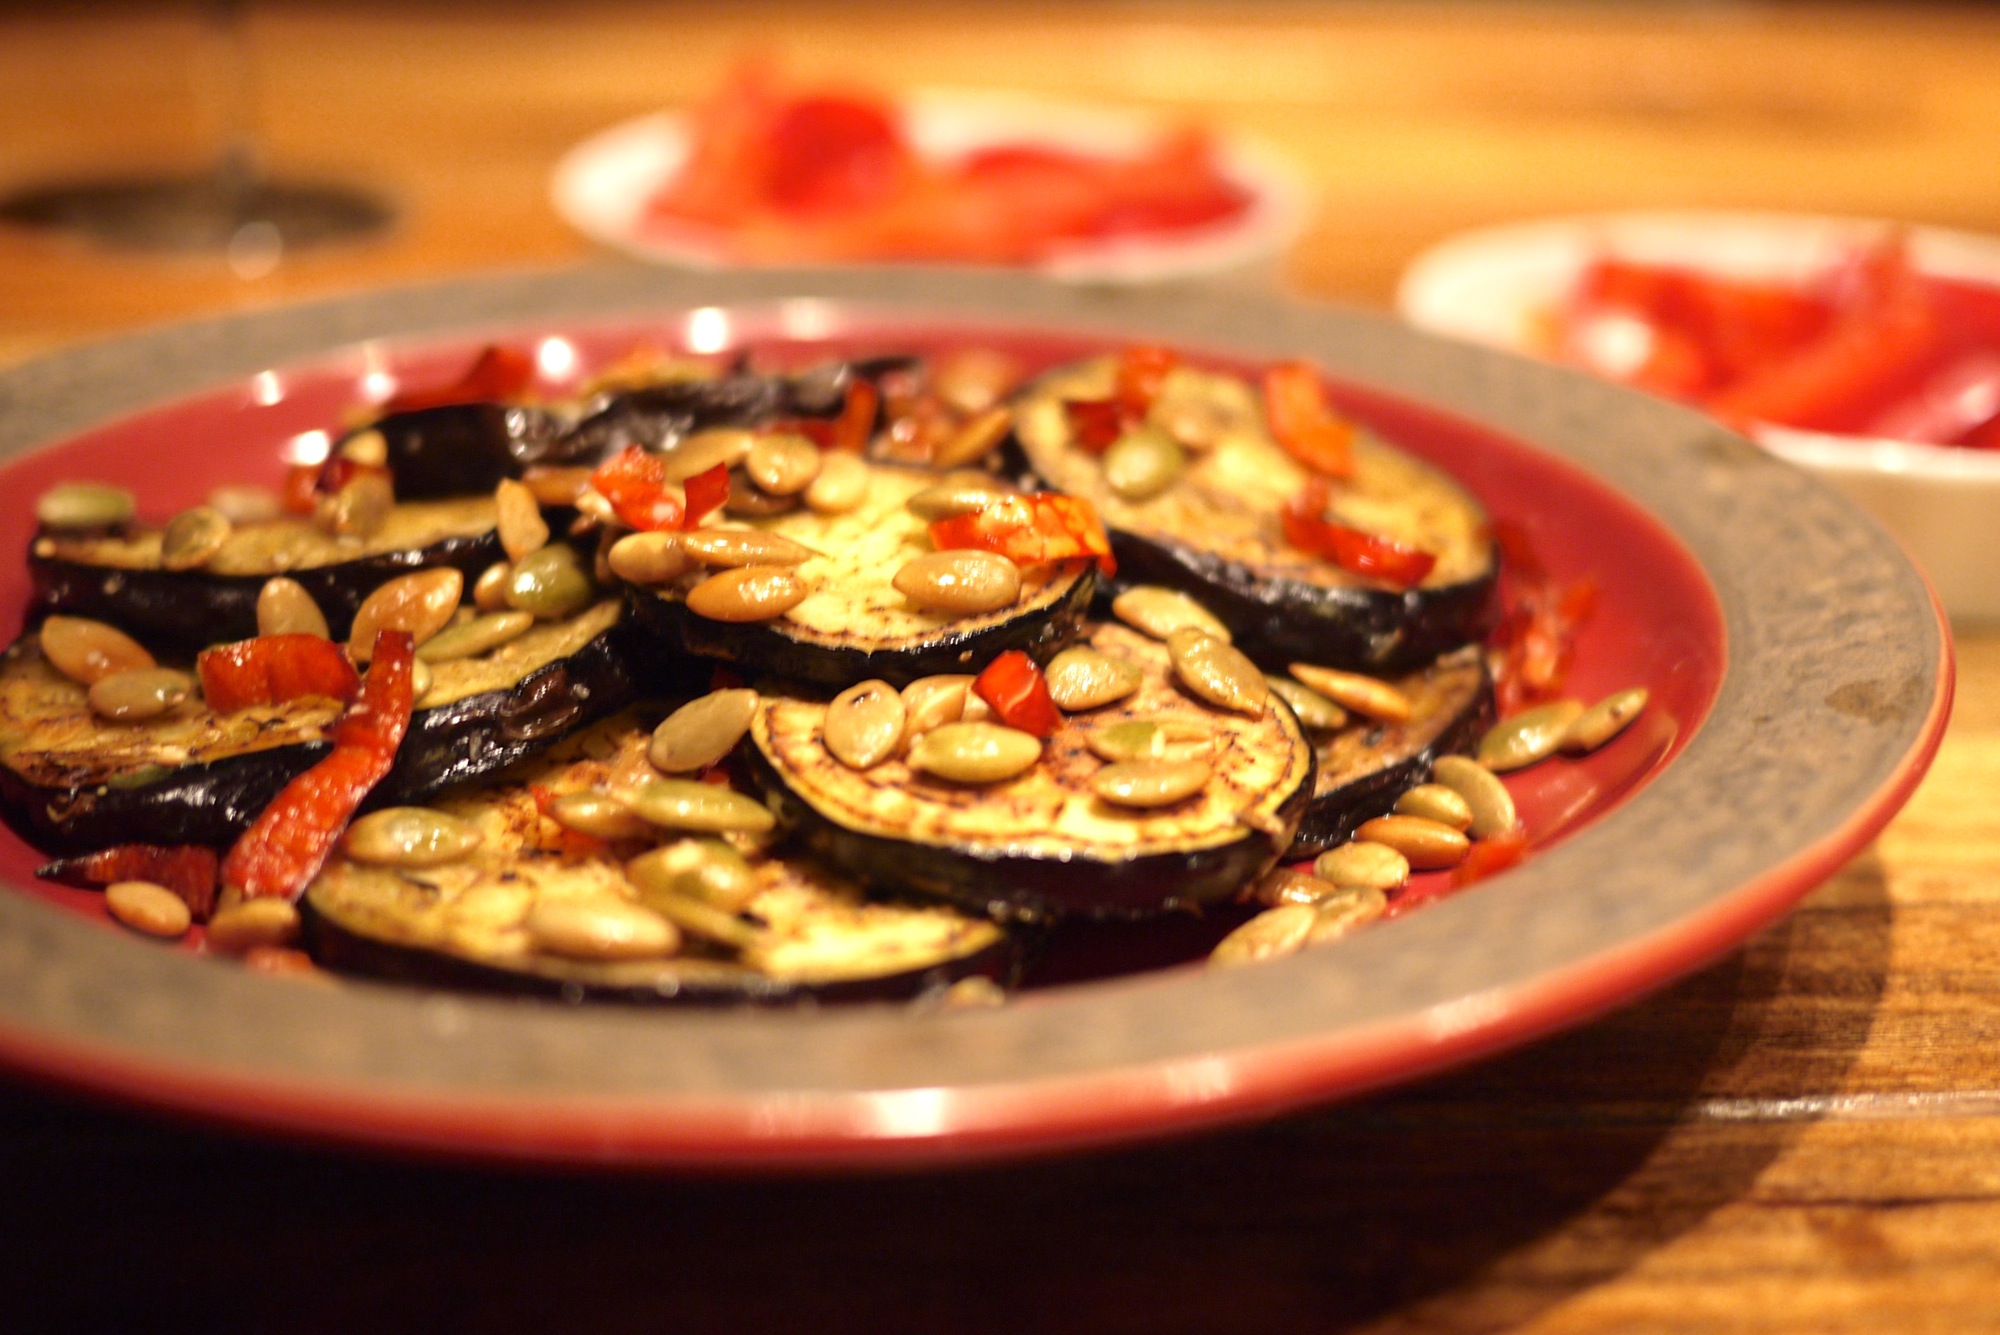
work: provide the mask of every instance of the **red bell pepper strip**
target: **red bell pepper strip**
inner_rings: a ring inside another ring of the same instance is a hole
[[[1327,521],[1323,517],[1330,489],[1326,478],[1311,477],[1303,491],[1280,511],[1281,528],[1288,543],[1297,548],[1331,561],[1342,569],[1399,588],[1410,588],[1421,582],[1436,565],[1436,555],[1377,535]]]
[[[1501,603],[1505,611],[1488,644],[1498,660],[1495,672],[1496,705],[1502,717],[1560,694],[1574,652],[1576,637],[1595,609],[1599,586],[1588,578],[1564,584],[1549,572],[1522,528],[1504,520],[1494,525],[1494,537],[1502,553]]]
[[[825,447],[854,453],[864,453],[873,433],[882,396],[877,386],[868,379],[857,376],[848,383],[842,413],[833,423],[830,438]]]
[[[686,507],[680,527],[692,530],[703,517],[720,507],[728,497],[730,486],[727,466],[719,463],[711,468],[688,478],[684,484]]]
[[[1113,399],[1120,413],[1128,420],[1143,419],[1160,393],[1169,375],[1180,363],[1179,357],[1168,349],[1151,345],[1131,345],[1121,353],[1117,366]]]
[[[523,350],[490,344],[455,381],[435,387],[405,391],[390,398],[384,405],[384,412],[407,412],[457,404],[507,400],[520,395],[534,380],[536,373],[535,359]]]
[[[295,900],[318,873],[358,806],[390,770],[410,722],[413,706],[414,640],[406,631],[383,631],[377,638],[369,668],[354,702],[332,728],[333,751],[285,786],[231,848],[222,865],[222,882],[238,888],[246,898],[273,897]]]
[[[1526,856],[1528,844],[1525,832],[1518,828],[1476,841],[1465,858],[1453,869],[1451,880],[1453,887],[1461,887],[1493,875],[1519,864]]]
[[[628,526],[641,531],[675,530],[683,527],[686,508],[681,496],[666,480],[666,465],[662,459],[637,445],[631,445],[599,466],[591,475],[591,486],[609,502],[620,520]]]
[[[207,707],[220,714],[252,706],[276,704],[308,696],[324,696],[346,703],[353,701],[361,679],[342,648],[323,638],[307,634],[270,635],[218,646],[198,654],[197,669]]]
[[[1023,650],[1008,650],[993,660],[974,680],[972,690],[990,705],[1003,724],[1041,738],[1050,737],[1060,729],[1063,719],[1051,696],[1041,669]]]
[[[1353,424],[1335,414],[1326,403],[1323,386],[1314,368],[1305,362],[1292,361],[1270,367],[1263,376],[1267,422],[1274,439],[1298,462],[1320,475],[1337,478],[1350,476],[1353,470],[1352,446],[1355,430]]]
[[[191,845],[124,844],[79,856],[52,861],[37,870],[37,877],[59,883],[100,889],[117,882],[139,880],[164,886],[184,901],[196,921],[205,921],[213,909],[217,891],[218,857],[213,848]]]
[[[978,511],[934,522],[928,529],[934,546],[939,550],[968,548],[996,552],[1020,564],[1038,564],[1092,558],[1105,575],[1115,574],[1116,564],[1103,524],[1087,501],[1057,493],[1046,492],[1025,496],[1009,496]]]

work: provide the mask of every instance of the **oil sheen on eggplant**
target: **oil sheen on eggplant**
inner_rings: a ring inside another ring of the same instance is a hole
[[[419,870],[395,870],[336,857],[304,894],[310,948],[328,967],[415,982],[594,999],[657,1003],[783,1003],[911,996],[972,973],[994,974],[1010,966],[1016,952],[1000,927],[941,906],[907,904],[868,898],[853,885],[805,861],[751,852],[759,887],[738,921],[752,932],[749,944],[735,948],[688,939],[680,954],[665,958],[617,961],[574,960],[539,949],[523,921],[539,901],[635,897],[622,863],[646,845],[567,843],[558,826],[539,815],[532,786],[556,794],[604,785],[619,769],[641,764],[650,734],[626,721],[591,730],[495,786],[455,791],[432,804],[473,823],[483,838],[465,861]]]
[[[1093,648],[1141,665],[1145,680],[1133,697],[1067,719],[1034,768],[1014,780],[981,787],[964,787],[916,773],[898,757],[858,772],[833,759],[822,743],[825,705],[801,699],[770,698],[752,721],[752,768],[774,810],[814,855],[858,879],[943,896],[1000,919],[1132,918],[1227,899],[1271,867],[1290,845],[1313,789],[1315,754],[1291,711],[1273,700],[1255,718],[1214,709],[1173,685],[1165,647],[1120,625],[1107,623],[1088,635]],[[1092,795],[1090,779],[1103,763],[1086,747],[1085,730],[1142,719],[1190,721],[1216,733],[1215,772],[1203,791],[1173,806],[1143,812],[1115,807]]]
[[[1049,486],[1093,501],[1110,531],[1122,583],[1162,585],[1187,590],[1229,626],[1240,648],[1274,671],[1296,660],[1379,674],[1413,670],[1455,647],[1481,637],[1488,624],[1498,561],[1482,507],[1448,476],[1363,431],[1355,442],[1356,476],[1336,489],[1334,511],[1344,523],[1431,551],[1438,564],[1420,585],[1407,590],[1390,589],[1288,545],[1280,531],[1279,512],[1305,485],[1308,475],[1269,435],[1257,392],[1238,378],[1181,367],[1171,373],[1153,411],[1156,419],[1187,403],[1216,426],[1213,445],[1188,451],[1186,471],[1160,494],[1138,502],[1122,499],[1106,484],[1099,458],[1072,446],[1064,400],[1105,398],[1113,389],[1114,362],[1101,359],[1052,372],[1029,387],[1017,405],[1016,438],[1030,470]]]
[[[892,584],[903,564],[932,550],[924,520],[907,509],[907,498],[937,481],[936,473],[872,464],[868,497],[859,508],[841,515],[820,515],[804,509],[749,522],[750,526],[782,535],[821,553],[794,569],[812,591],[804,601],[772,622],[734,623],[711,620],[690,612],[682,596],[698,574],[660,591],[632,590],[640,621],[684,653],[726,660],[749,671],[837,690],[876,677],[900,686],[920,676],[971,671],[1006,649],[1021,649],[1044,661],[1075,638],[1096,587],[1096,569],[1081,561],[1024,568],[1016,604],[992,613],[953,615],[917,611]]]

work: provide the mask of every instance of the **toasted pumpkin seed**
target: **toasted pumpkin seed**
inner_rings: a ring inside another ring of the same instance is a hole
[[[679,484],[718,465],[734,468],[743,463],[751,451],[755,438],[749,431],[735,428],[711,428],[690,434],[662,456],[665,481]]]
[[[995,717],[995,712],[989,702],[975,691],[969,688],[965,697],[959,722],[989,722]]]
[[[225,484],[215,488],[209,493],[206,503],[235,525],[265,522],[278,518],[282,512],[282,504],[277,494],[268,488],[251,484]]]
[[[1136,664],[1081,646],[1062,650],[1047,665],[1044,675],[1051,697],[1058,707],[1068,712],[1077,712],[1096,708],[1130,696],[1138,689],[1143,679],[1143,672]]]
[[[1584,710],[1567,728],[1559,742],[1559,748],[1567,753],[1581,754],[1597,749],[1624,730],[1644,709],[1649,699],[1649,692],[1642,687],[1615,692]]]
[[[343,484],[332,496],[322,498],[315,512],[315,522],[325,531],[335,536],[365,539],[379,530],[395,504],[393,484],[384,473],[369,471],[358,473]]]
[[[905,503],[910,511],[926,521],[934,522],[980,511],[997,502],[1019,493],[999,478],[984,473],[970,472],[954,474],[910,496]]]
[[[690,611],[709,619],[728,622],[753,622],[775,619],[805,599],[808,592],[806,585],[786,567],[752,565],[722,570],[704,580],[688,592],[685,600]]]
[[[506,602],[512,609],[530,613],[540,620],[557,620],[578,614],[597,596],[594,585],[576,550],[565,544],[552,544],[533,552],[513,563],[506,588]]]
[[[1214,751],[1214,732],[1200,725],[1186,720],[1128,720],[1091,730],[1085,737],[1087,747],[1101,758],[1113,763],[1149,760],[1173,762],[1205,761]]]
[[[542,516],[540,504],[525,483],[512,479],[502,479],[495,488],[496,528],[501,545],[511,560],[517,561],[546,545],[550,537],[550,528]]]
[[[295,580],[281,576],[267,580],[260,589],[256,605],[256,621],[259,635],[303,634],[330,639],[330,630],[325,616],[308,591]]]
[[[1211,952],[1208,962],[1213,967],[1234,967],[1295,953],[1304,947],[1317,918],[1317,909],[1311,904],[1285,904],[1264,911],[1230,932]]]
[[[666,893],[699,902],[732,916],[758,894],[759,886],[755,871],[742,853],[723,839],[709,837],[683,839],[641,855],[627,864],[626,874],[649,900],[649,891]]]
[[[1164,432],[1149,426],[1141,426],[1125,432],[1103,455],[1101,463],[1105,483],[1122,499],[1134,502],[1145,501],[1163,492],[1179,479],[1186,467],[1186,456],[1180,445]]]
[[[681,706],[656,727],[647,754],[652,764],[665,773],[687,773],[701,770],[716,763],[734,749],[748,729],[757,707],[757,692],[746,688],[717,690]]]
[[[1345,726],[1348,716],[1342,708],[1317,692],[1288,677],[1266,674],[1265,679],[1269,688],[1289,705],[1303,727],[1313,731],[1330,731]]]
[[[633,866],[627,868],[627,876],[639,891],[641,901],[649,909],[671,922],[685,934],[710,940],[737,950],[746,950],[758,943],[760,932],[734,914],[697,898],[668,889],[650,887]]]
[[[463,575],[457,569],[442,567],[417,571],[390,580],[381,585],[362,602],[353,619],[348,646],[350,656],[360,663],[371,659],[377,636],[384,630],[406,631],[421,645],[449,624],[458,607],[463,590]]]
[[[935,362],[931,376],[931,389],[948,405],[961,414],[974,414],[996,405],[1021,377],[1021,368],[1011,357],[991,349],[973,348],[946,353]]]
[[[769,831],[776,822],[771,812],[752,798],[719,785],[681,779],[663,779],[643,783],[619,796],[634,813],[658,827],[704,833],[735,833],[760,834]]]
[[[1012,411],[1004,405],[987,409],[973,416],[933,450],[930,463],[940,468],[957,468],[976,462],[991,453],[1006,437],[1012,426]]]
[[[1506,772],[1526,767],[1553,755],[1568,729],[1584,712],[1583,703],[1573,700],[1557,700],[1522,712],[1497,724],[1480,739],[1476,757],[1480,764],[1496,772]]]
[[[1314,922],[1307,939],[1307,945],[1319,945],[1345,936],[1360,928],[1380,919],[1386,911],[1387,899],[1382,889],[1366,886],[1341,886],[1332,895],[1318,904]]]
[[[1394,809],[1396,813],[1432,820],[1463,832],[1469,830],[1473,822],[1473,812],[1463,796],[1449,786],[1434,783],[1417,785],[1406,791],[1397,799]]]
[[[760,530],[709,528],[680,534],[680,549],[694,560],[708,566],[728,568],[754,565],[775,566],[793,566],[804,562],[815,554],[810,548],[781,535]]]
[[[387,440],[379,430],[370,428],[358,431],[341,442],[338,451],[339,457],[367,467],[380,468],[387,466],[389,456]]]
[[[116,921],[143,934],[164,939],[173,939],[184,935],[192,924],[192,914],[186,902],[168,888],[155,883],[135,880],[115,882],[107,886],[104,893],[107,910]]]
[[[386,807],[355,819],[344,836],[344,851],[351,860],[369,864],[403,868],[428,868],[459,861],[470,855],[482,842],[481,832],[468,821],[425,806]]]
[[[488,566],[476,579],[473,588],[473,599],[475,607],[481,612],[496,612],[507,608],[506,591],[513,571],[510,562],[501,561]]]
[[[1516,807],[1506,786],[1493,772],[1468,757],[1453,755],[1440,757],[1433,765],[1433,776],[1436,781],[1458,793],[1465,801],[1473,816],[1468,831],[1474,839],[1486,839],[1514,829],[1518,822]]]
[[[945,674],[916,679],[902,689],[901,698],[905,711],[904,739],[905,743],[943,724],[960,721],[965,711],[969,691],[974,678],[968,675]]]
[[[418,657],[432,663],[436,663],[474,657],[487,653],[517,639],[533,627],[536,618],[528,612],[512,610],[481,615],[447,628],[418,649]]]
[[[903,699],[889,683],[872,679],[848,688],[835,697],[828,707],[823,726],[823,741],[828,751],[842,763],[855,770],[865,770],[893,756],[904,734],[907,715]]]
[[[995,783],[1016,777],[1034,766],[1041,756],[1041,742],[1028,733],[988,722],[957,722],[942,725],[923,734],[912,743],[908,759],[910,767],[949,781],[967,784]]]
[[[782,495],[768,492],[758,486],[741,465],[731,469],[728,476],[729,490],[723,505],[723,512],[728,516],[753,518],[768,517],[787,513],[797,508],[801,500],[801,495]]]
[[[229,955],[240,955],[256,947],[282,947],[291,945],[299,936],[301,923],[299,911],[291,902],[281,898],[260,897],[229,902],[219,907],[206,925],[205,944],[211,952]]]
[[[867,497],[871,479],[869,466],[857,455],[838,450],[823,453],[820,470],[804,493],[806,505],[818,514],[837,514],[849,512],[859,507]]]
[[[1412,716],[1412,707],[1408,697],[1388,683],[1366,675],[1295,662],[1289,669],[1291,675],[1310,689],[1350,711],[1385,722],[1404,722]]]
[[[1386,844],[1365,840],[1356,840],[1333,848],[1319,855],[1314,864],[1315,875],[1338,886],[1362,886],[1385,890],[1396,888],[1408,881],[1412,865],[1402,853]]]
[[[635,839],[650,835],[653,827],[630,811],[623,803],[610,794],[593,790],[582,790],[561,794],[548,805],[547,814],[565,829],[606,840]]]
[[[173,518],[162,533],[160,561],[164,569],[176,571],[196,569],[206,565],[228,540],[234,526],[220,511],[202,504],[182,512]]]
[[[974,616],[1014,605],[1022,583],[1019,568],[1006,556],[975,549],[956,549],[923,553],[904,564],[892,578],[892,584],[913,606],[928,612]]]
[[[1201,791],[1211,775],[1211,765],[1204,759],[1173,761],[1154,759],[1138,759],[1109,764],[1091,777],[1092,791],[1101,799],[1122,806],[1144,808],[1167,806],[1186,799]]]
[[[186,700],[194,689],[194,681],[186,673],[164,668],[143,668],[117,672],[102,678],[89,687],[88,700],[94,712],[113,722],[140,722],[165,714]]]
[[[1291,904],[1316,905],[1338,893],[1337,885],[1318,876],[1279,867],[1268,873],[1252,885],[1249,900],[1270,907]]]
[[[106,623],[90,619],[64,616],[50,616],[43,621],[38,634],[42,653],[53,667],[70,679],[88,686],[116,673],[156,667],[152,654],[123,632]]]
[[[45,528],[64,530],[80,530],[115,527],[130,522],[136,513],[136,500],[130,491],[105,484],[82,482],[65,482],[47,490],[37,499],[35,511],[37,522]]]
[[[817,476],[821,467],[821,451],[812,441],[800,435],[781,432],[757,435],[743,463],[744,470],[761,490],[775,496],[793,496],[804,491]]]
[[[1148,636],[1164,641],[1176,631],[1187,628],[1200,630],[1225,644],[1231,643],[1232,637],[1226,626],[1200,603],[1181,591],[1159,586],[1136,586],[1120,592],[1112,601],[1112,612],[1117,618]]]
[[[1418,817],[1405,815],[1390,815],[1367,820],[1355,831],[1357,839],[1385,845],[1401,854],[1414,870],[1435,870],[1454,866],[1469,853],[1470,842],[1464,833],[1448,825]]]
[[[592,469],[581,466],[534,465],[523,471],[521,481],[540,506],[574,506],[589,485]]]
[[[660,958],[674,954],[680,948],[680,933],[674,925],[650,909],[608,896],[585,899],[547,899],[536,902],[522,923],[537,949],[572,960],[599,961]]]
[[[640,532],[622,536],[610,547],[607,560],[611,571],[619,578],[638,585],[660,585],[675,579],[692,567],[693,560],[681,545],[683,534],[670,532]]]
[[[1233,646],[1191,626],[1173,632],[1166,641],[1176,676],[1193,695],[1215,706],[1255,716],[1264,710],[1269,689],[1256,665]]]

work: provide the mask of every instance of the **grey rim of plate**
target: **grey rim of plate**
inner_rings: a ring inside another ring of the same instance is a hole
[[[1332,309],[1187,291],[1101,292],[970,271],[770,271],[692,274],[623,266],[452,282],[174,327],[52,356],[0,374],[0,458],[140,407],[373,339],[465,333],[808,298],[944,326],[1025,325],[1318,361],[1330,373],[1455,412],[1581,464],[1644,506],[1700,559],[1724,609],[1730,663],[1712,714],[1683,754],[1634,799],[1508,876],[1331,947],[1252,969],[1143,976],[1069,989],[1001,1010],[933,1014],[879,1006],[809,1011],[689,1013],[538,1005],[359,983],[332,989],[292,986],[136,940],[16,894],[0,894],[0,1034],[13,1049],[79,1054],[64,1070],[87,1085],[91,1065],[174,1072],[241,1089],[320,1089],[339,1101],[449,1109],[555,1106],[703,1122],[755,1112],[777,1159],[829,1157],[828,1139],[912,1142],[984,1129],[1019,1147],[1079,1138],[1060,1129],[1005,1125],[1028,1098],[1045,1118],[1066,1087],[1087,1100],[1115,1087],[1128,1108],[1081,1138],[1137,1134],[1259,1110],[1232,1100],[1240,1057],[1301,1063],[1281,1103],[1333,1091],[1307,1069],[1372,1036],[1504,1028],[1509,997],[1544,977],[1607,960],[1693,918],[1841,831],[1904,767],[1923,736],[1947,653],[1926,585],[1887,536],[1831,491],[1696,415],[1556,368],[1429,337],[1381,318]],[[519,1125],[465,1151],[538,1155],[533,1128]],[[620,1151],[614,1115],[600,1153],[674,1160],[673,1148]],[[922,1096],[905,1103],[854,1097],[896,1089]],[[198,1093],[147,1095],[200,1109]]]

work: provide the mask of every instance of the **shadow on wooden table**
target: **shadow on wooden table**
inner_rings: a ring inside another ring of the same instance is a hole
[[[0,1269],[11,1314],[45,1295],[85,1328],[334,1331],[579,1328],[757,1331],[1118,1331],[1479,1330],[1504,1328],[1621,1272],[1747,1189],[1799,1128],[1794,1099],[1834,1091],[1868,1034],[1889,959],[1889,912],[1872,853],[1818,899],[1720,964],[1660,995],[1585,1028],[1412,1089],[1236,1132],[1068,1160],[891,1179],[732,1183],[488,1174],[261,1145],[0,1091],[0,1195],[15,1223]]]

